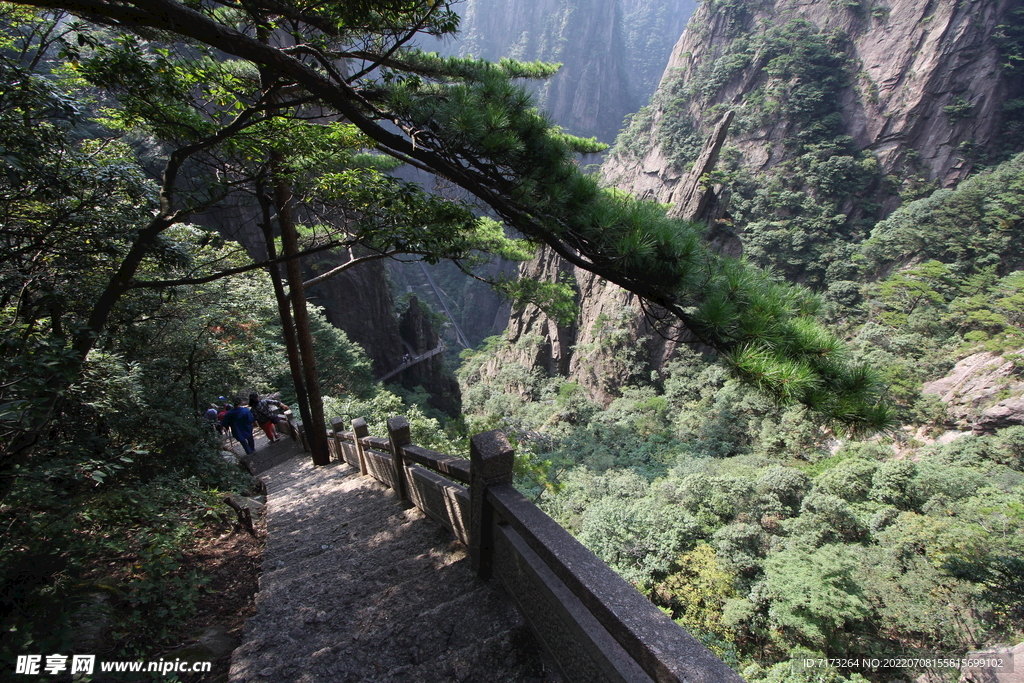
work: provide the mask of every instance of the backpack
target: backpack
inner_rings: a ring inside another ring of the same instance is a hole
[[[254,416],[258,424],[264,424],[273,421],[273,412],[270,403],[267,399],[262,399],[254,406],[250,406],[250,409]]]

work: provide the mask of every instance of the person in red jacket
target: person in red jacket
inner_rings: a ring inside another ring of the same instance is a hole
[[[275,442],[283,437],[276,435],[274,416],[274,407],[278,408],[283,411],[288,409],[288,406],[279,401],[268,398],[260,400],[257,393],[254,392],[249,394],[249,407],[255,419],[271,442]]]
[[[218,428],[222,436],[227,437],[231,436],[229,428],[223,425],[223,420],[227,413],[232,407],[231,405],[223,401],[223,397],[221,397],[222,403],[217,413],[216,417]]]

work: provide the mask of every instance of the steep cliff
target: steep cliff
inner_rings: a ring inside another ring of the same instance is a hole
[[[650,383],[652,371],[660,370],[681,341],[686,341],[685,331],[671,326],[662,326],[642,312],[640,303],[634,295],[589,273],[567,265],[549,249],[544,248],[536,258],[524,267],[523,274],[539,279],[553,280],[556,276],[573,284],[580,315],[573,325],[561,326],[533,304],[512,313],[505,337],[507,343],[482,370],[483,375],[497,376],[503,367],[511,363],[538,370],[550,376],[562,375],[579,384],[591,399],[606,404],[619,395],[620,387]]]
[[[958,183],[979,164],[1004,159],[1019,149],[1021,75],[1014,65],[1020,49],[1018,1],[1010,0],[939,2],[924,0],[791,2],[787,0],[711,0],[701,6],[676,46],[653,104],[637,112],[603,169],[605,180],[637,195],[674,203],[676,186],[694,158],[702,138],[725,111],[736,111],[719,178],[732,185],[731,217],[742,229],[746,256],[813,287],[824,289],[830,282],[853,279],[850,263],[855,247],[872,225],[903,202]]]
[[[607,282],[590,272],[569,265],[547,248],[543,248],[537,257],[522,267],[521,274],[532,279],[572,283],[580,315],[572,326],[559,325],[536,306],[528,305],[512,314],[505,337],[508,344],[484,370],[484,374],[496,376],[507,361],[551,375],[570,376],[584,388],[589,397],[601,403],[609,403],[622,386],[652,383],[679,345],[693,341],[687,331],[654,309],[645,309],[635,295]],[[722,221],[725,187],[702,184],[702,176],[715,167],[732,118],[727,115],[703,144],[701,153],[681,183],[680,202],[671,210],[675,216],[708,224],[706,238],[719,252],[734,255],[742,248],[735,235]]]
[[[392,261],[388,265],[388,274],[395,292],[402,294],[416,294],[421,304],[439,314],[449,314],[470,347],[476,347],[487,337],[502,333],[507,325],[511,307],[508,301],[500,297],[488,284],[466,276],[457,266],[445,260],[434,264]],[[475,272],[483,278],[514,277],[518,264],[513,262],[496,261],[476,268]],[[454,327],[449,324],[442,331],[442,336],[453,357],[463,347]]]
[[[528,305],[512,314],[505,338],[508,342],[482,370],[485,375],[498,377],[507,362],[551,375],[569,376],[584,389],[589,398],[605,404],[617,396],[621,387],[658,382],[658,374],[679,346],[694,341],[687,331],[657,309],[645,308],[635,295],[607,282],[588,271],[568,265],[548,248],[543,248],[535,259],[523,266],[521,274],[532,279],[572,283],[580,315],[572,326],[559,325],[536,306]],[[701,178],[715,167],[732,118],[729,114],[705,141],[694,166],[680,183],[680,202],[671,210],[675,216],[709,225],[705,238],[720,252],[735,255],[741,247],[738,238],[723,222],[725,187],[704,184]]]
[[[959,182],[979,164],[1003,159],[1021,148],[1021,74],[1015,66],[1021,51],[1022,3],[1007,0],[898,0],[882,1],[705,0],[678,41],[652,103],[635,114],[601,169],[605,182],[640,196],[668,203],[682,213],[694,188],[713,183],[729,198],[729,214],[711,224],[709,239],[730,253],[740,254],[837,298],[857,276],[856,256],[871,227],[904,201]],[[494,363],[513,361],[565,375],[587,388],[591,397],[607,402],[625,382],[649,380],[676,348],[678,331],[668,330],[668,341],[645,320],[634,297],[583,272],[571,272],[546,253],[528,267],[539,276],[561,272],[575,284],[582,316],[573,328],[559,328],[534,308],[514,312],[507,335],[513,344]],[[703,183],[694,183],[695,164],[711,131],[731,111],[735,115],[716,171]]]
[[[361,346],[373,362],[374,376],[379,377],[398,366],[404,351],[388,283],[386,264],[381,261],[370,261],[343,272],[307,290],[307,300],[324,307],[328,322],[345,331],[349,338]],[[317,258],[318,267],[315,272],[321,272],[330,268],[337,261],[333,256]]]
[[[378,378],[398,366],[405,351],[393,300],[389,289],[386,264],[382,261],[370,261],[343,272],[309,289],[306,296],[309,301],[324,308],[327,319],[331,324],[345,332],[349,338],[363,348],[373,363],[373,374]],[[198,222],[218,230],[225,238],[238,241],[254,259],[266,258],[262,232],[257,226],[257,207],[237,203],[221,207],[193,218]],[[327,270],[348,258],[321,254],[304,260],[304,269],[310,276]]]
[[[469,0],[462,9],[461,35],[459,41],[445,49],[488,59],[511,58],[563,63],[560,73],[537,87],[538,103],[554,120],[574,134],[596,137],[610,143],[619,131],[624,117],[645,102],[654,90],[672,46],[697,2],[693,0],[516,0],[500,3]]]
[[[868,150],[877,158],[881,174],[894,174],[902,181],[919,176],[947,187],[966,177],[979,157],[1007,156],[1001,137],[1020,93],[1020,77],[1004,68],[1007,37],[1000,38],[1019,3],[1013,0],[864,0],[847,2],[772,0],[708,0],[697,10],[673,51],[655,102],[636,116],[604,170],[606,177],[634,193],[670,200],[672,188],[693,156],[694,137],[707,130],[725,108],[736,108],[738,115],[731,142],[743,166],[764,171],[776,165],[793,150],[785,141],[814,124],[828,127],[828,133],[850,136],[857,150]]]
[[[427,405],[451,416],[458,416],[461,411],[461,397],[458,383],[452,375],[445,370],[443,355],[436,355],[403,370],[396,378],[406,390],[421,388],[430,394]],[[440,341],[436,325],[428,308],[422,305],[416,297],[412,295],[406,312],[402,315],[399,325],[402,338],[411,356],[419,356],[436,348]]]

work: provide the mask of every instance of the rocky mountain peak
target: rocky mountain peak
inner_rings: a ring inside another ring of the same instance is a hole
[[[1020,93],[1020,76],[1005,68],[1007,45],[1015,41],[1003,34],[1016,4],[1010,0],[977,0],[973,2],[937,2],[933,0],[863,0],[859,2],[792,2],[788,0],[710,0],[700,6],[676,45],[651,108],[638,113],[604,170],[606,179],[637,194],[666,199],[692,159],[694,135],[709,132],[724,108],[736,108],[738,117],[730,141],[744,167],[766,172],[788,155],[786,140],[805,127],[801,114],[828,115],[824,110],[834,103],[836,117],[831,133],[849,136],[857,149],[868,151],[877,159],[881,175],[894,175],[901,183],[915,177],[946,187],[955,185],[972,170],[979,159],[1001,156],[1007,142],[1000,134],[1013,126],[1016,111],[1006,105]],[[838,79],[817,94],[834,102],[801,102],[802,84],[828,74],[807,72],[809,67],[831,68]]]

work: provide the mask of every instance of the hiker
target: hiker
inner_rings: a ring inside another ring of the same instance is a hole
[[[272,443],[284,438],[276,434],[275,425],[275,418],[274,407],[278,408],[283,411],[288,410],[288,406],[277,400],[269,398],[259,399],[258,393],[252,392],[249,396],[249,407],[256,421]]]
[[[217,417],[218,430],[222,436],[227,436],[229,433],[229,429],[223,425],[223,420],[228,411],[233,407],[229,404],[222,401],[221,406],[218,410]]]
[[[253,454],[255,447],[252,430],[253,416],[249,409],[242,404],[242,397],[236,397],[236,406],[228,410],[221,422],[223,426],[229,427],[235,439],[240,442],[246,455]]]
[[[215,430],[218,434],[223,434],[223,428],[220,423],[219,411],[216,405],[212,403],[210,403],[204,413],[204,418],[214,426]]]

